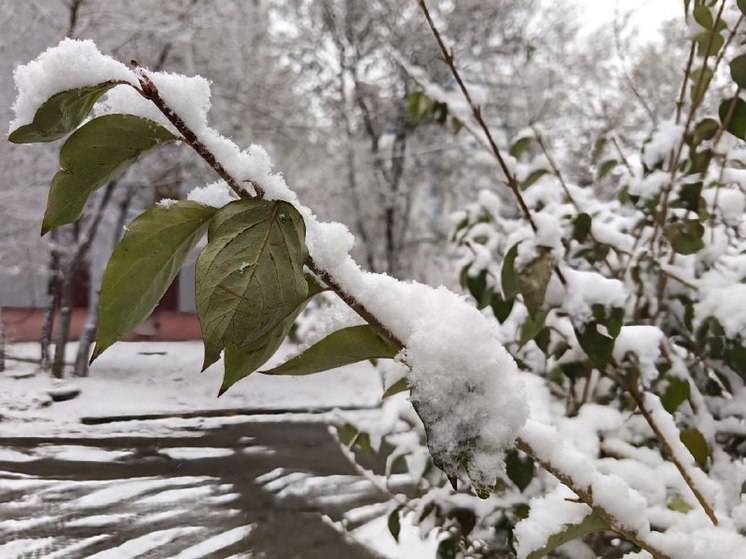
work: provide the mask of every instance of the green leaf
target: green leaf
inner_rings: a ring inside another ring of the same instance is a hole
[[[389,531],[393,538],[398,542],[401,528],[400,521],[400,511],[401,507],[397,507],[389,514],[387,523]]]
[[[746,103],[739,97],[734,98],[729,98],[722,101],[719,107],[719,115],[721,123],[726,124],[727,119],[727,124],[726,128],[728,132],[741,139],[746,139]]]
[[[534,314],[544,302],[547,287],[553,270],[554,262],[551,250],[543,247],[538,247],[539,255],[522,269],[518,277],[519,290],[523,297],[530,314]]]
[[[704,234],[704,227],[697,219],[686,219],[676,222],[670,223],[664,227],[664,235],[669,242],[676,253],[686,255],[693,254],[704,248],[703,236]]]
[[[526,559],[541,559],[547,556],[553,551],[562,545],[576,539],[585,537],[591,534],[608,530],[609,527],[605,520],[592,513],[585,517],[585,518],[580,524],[571,524],[563,526],[561,531],[550,536],[546,544],[541,548],[530,553]]]
[[[535,474],[535,465],[533,460],[527,456],[521,456],[517,450],[513,449],[506,454],[505,462],[506,464],[506,473],[511,481],[516,484],[520,491],[524,491],[528,486],[532,480]]]
[[[708,89],[710,83],[713,77],[713,72],[707,65],[692,71],[691,76],[690,96],[693,105],[698,106],[700,105]]]
[[[728,365],[742,377],[746,377],[746,347],[737,343],[731,343],[725,352],[725,360]]]
[[[216,212],[215,208],[188,201],[179,201],[168,207],[154,206],[130,222],[122,240],[112,254],[103,276],[100,303],[100,316],[93,359],[148,317],[173,281],[182,265],[206,230],[208,222]]]
[[[516,140],[510,147],[509,151],[510,155],[517,159],[529,148],[534,140],[530,135],[529,137],[522,137]]]
[[[530,187],[536,182],[543,176],[550,173],[550,171],[545,169],[538,169],[533,171],[522,181],[521,185],[521,189],[524,190]]]
[[[581,347],[588,356],[594,366],[601,370],[603,370],[609,362],[613,353],[614,339],[598,330],[598,323],[592,322],[582,329],[578,328],[575,329],[576,336]]]
[[[473,276],[467,271],[465,280],[466,286],[472,296],[476,300],[478,309],[486,307],[490,302],[491,295],[492,295],[491,291],[487,289],[487,270],[482,270],[474,276]]]
[[[532,315],[528,316],[523,324],[522,324],[520,332],[519,344],[521,347],[536,337],[543,329],[548,312],[544,310],[539,310]]]
[[[682,496],[678,495],[674,495],[668,500],[667,504],[667,508],[671,510],[685,514],[689,512],[694,509]]]
[[[312,274],[305,274],[305,278],[308,285],[308,294],[305,300],[300,303],[293,312],[282,320],[269,332],[254,343],[244,347],[231,344],[226,345],[224,359],[224,376],[218,396],[222,394],[238,381],[253,373],[274,355],[290,332],[295,321],[313,297],[325,289]]]
[[[696,5],[693,12],[693,15],[696,22],[706,29],[712,29],[714,21],[712,14],[709,8],[703,4],[699,3],[701,4]]]
[[[127,168],[143,153],[156,146],[177,139],[167,129],[150,120],[130,115],[112,114],[91,120],[71,135],[62,147],[60,154],[60,169],[53,178],[48,197],[47,207],[42,226],[42,235],[56,227],[73,222],[79,218],[89,195]]]
[[[742,13],[742,14],[746,15],[746,0],[737,0],[737,6]]]
[[[342,329],[330,334],[297,356],[276,367],[261,372],[265,374],[282,375],[305,375],[315,373],[374,358],[393,358],[400,351],[394,344],[381,337],[372,326],[366,324]]]
[[[607,138],[602,136],[597,139],[594,145],[591,156],[591,160],[592,164],[596,164],[604,153],[606,145],[608,141]]]
[[[692,145],[695,146],[699,145],[702,141],[711,139],[715,136],[720,125],[714,118],[704,118],[696,124],[692,136]]]
[[[599,180],[605,177],[609,173],[617,166],[618,162],[616,159],[607,159],[600,164],[597,174],[597,179]]]
[[[387,388],[382,395],[382,399],[385,399],[398,393],[406,391],[410,389],[410,384],[406,378],[402,378]]]
[[[708,30],[697,34],[694,38],[694,40],[697,44],[697,53],[699,57],[714,56],[723,47],[725,40],[719,30],[712,31]]]
[[[511,298],[505,301],[498,292],[493,292],[490,302],[490,306],[496,319],[501,323],[503,323],[511,313],[515,299]]]
[[[108,81],[99,84],[60,92],[52,96],[38,108],[31,123],[19,127],[10,134],[9,141],[18,144],[40,142],[50,142],[63,137],[76,128],[87,116],[98,99],[107,91],[113,87],[124,82],[118,81]]]
[[[205,347],[204,369],[218,360],[221,350],[229,346],[243,348],[245,352],[259,348],[268,342],[266,336],[273,331],[277,337],[282,331],[281,325],[307,297],[309,288],[303,273],[303,265],[307,256],[305,244],[305,228],[302,217],[291,204],[281,201],[269,201],[255,198],[235,201],[218,210],[211,223],[208,232],[209,242],[197,260],[196,277],[197,311],[200,319]]]
[[[695,428],[691,428],[680,431],[680,439],[690,452],[699,466],[704,469],[706,468],[708,459],[711,453],[709,446],[703,434]]]
[[[730,70],[731,76],[735,83],[741,88],[746,88],[746,54],[742,54],[731,61],[730,66]]]
[[[436,559],[457,559],[460,550],[459,539],[455,536],[449,536],[439,542],[436,554]]]
[[[690,394],[690,386],[688,381],[674,377],[669,379],[668,385],[661,399],[663,407],[670,413],[673,414],[683,402],[689,398]]]
[[[591,231],[592,219],[590,215],[586,213],[580,213],[573,219],[573,231],[572,235],[573,239],[580,243],[584,243]]]
[[[503,296],[506,300],[514,298],[519,292],[518,278],[515,269],[514,264],[518,249],[518,242],[509,249],[504,258],[501,270],[501,285]]]

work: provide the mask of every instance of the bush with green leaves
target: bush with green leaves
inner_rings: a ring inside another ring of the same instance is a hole
[[[694,33],[680,97],[672,106],[673,116],[653,129],[637,153],[626,153],[612,132],[597,142],[593,155],[597,181],[612,185],[617,198],[604,199],[596,188],[576,186],[561,173],[542,130],[528,128],[502,150],[475,105],[449,48],[422,0],[418,4],[460,91],[447,91],[404,63],[422,87],[408,103],[413,125],[430,120],[469,132],[496,159],[496,190],[486,191],[455,220],[453,242],[463,253],[461,280],[471,302],[450,291],[362,271],[349,255],[354,239],[341,224],[320,223],[272,168],[265,150],[255,145],[244,151],[208,126],[209,82],[127,66],[101,54],[91,42],[66,40],[15,72],[18,95],[10,138],[15,144],[63,140],[59,170],[52,181],[41,233],[78,220],[90,195],[150,151],[167,142],[188,146],[214,170],[219,181],[193,191],[187,201],[163,200],[131,221],[104,274],[95,358],[149,316],[191,252],[200,249],[196,270],[196,300],[205,346],[204,369],[222,358],[225,371],[221,392],[261,368],[280,347],[308,302],[323,291],[354,312],[298,355],[262,373],[305,375],[368,359],[376,359],[388,378],[382,419],[372,427],[343,421],[336,432],[349,457],[377,453],[386,463],[385,475],[358,468],[392,498],[387,525],[394,539],[416,528],[428,538],[437,557],[611,557],[671,559],[743,556],[746,525],[744,438],[746,355],[741,332],[746,324],[746,259],[741,238],[746,202],[746,103],[739,97],[746,80],[744,55],[736,56],[746,7],[742,2],[695,0],[684,5]],[[700,115],[724,66],[729,64],[732,94],[718,102],[718,115]],[[385,477],[406,475],[408,491],[398,495]]]

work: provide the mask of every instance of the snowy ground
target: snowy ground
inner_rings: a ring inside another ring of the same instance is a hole
[[[381,393],[379,375],[371,365],[362,364],[303,378],[252,376],[239,383],[220,399],[216,398],[221,376],[220,363],[200,375],[201,343],[117,343],[94,364],[90,378],[64,382],[81,389],[80,397],[51,404],[47,392],[59,387],[42,375],[25,376],[34,366],[12,363],[9,371],[0,375],[0,558],[29,557],[116,559],[140,557],[160,558],[359,557],[413,558],[434,556],[407,530],[402,530],[402,544],[398,547],[386,529],[387,506],[384,497],[349,465],[330,436],[326,425],[339,411],[310,414],[307,410],[340,406],[364,408],[354,413],[375,419]],[[146,414],[180,414],[204,409],[210,416],[118,421],[94,425],[81,424],[81,418]],[[13,356],[36,356],[36,344],[16,344],[8,349]],[[221,409],[260,411],[287,410],[284,414],[219,415]],[[289,529],[297,536],[283,538]]]
[[[216,398],[222,375],[222,363],[216,364],[203,373],[199,372],[202,356],[202,342],[127,342],[115,344],[93,364],[89,378],[64,381],[64,387],[79,387],[83,392],[75,399],[46,406],[48,391],[57,388],[57,384],[46,376],[37,375],[26,378],[14,378],[12,372],[33,370],[33,365],[9,362],[10,371],[0,374],[0,435],[17,434],[19,429],[25,434],[68,433],[70,429],[78,429],[82,417],[184,412],[237,408],[302,410],[323,407],[366,407],[379,405],[382,391],[379,375],[371,365],[363,363],[305,377],[276,377],[253,375],[237,384],[220,398]],[[14,356],[38,357],[38,344],[12,344],[7,351]],[[284,347],[274,359],[278,360],[292,348]],[[70,345],[69,361],[75,357],[75,344]]]

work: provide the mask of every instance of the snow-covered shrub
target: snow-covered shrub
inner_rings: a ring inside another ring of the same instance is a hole
[[[88,196],[153,148],[172,142],[191,147],[215,172],[219,181],[194,190],[186,201],[163,200],[130,223],[104,274],[95,358],[150,314],[187,257],[207,232],[196,270],[197,305],[205,344],[204,368],[223,356],[225,375],[221,391],[261,368],[286,337],[309,300],[325,292],[344,327],[323,335],[298,355],[264,373],[304,375],[367,359],[379,359],[388,379],[384,420],[372,427],[340,423],[338,436],[354,458],[358,452],[386,453],[387,474],[407,471],[417,494],[393,495],[388,528],[397,537],[404,524],[437,534],[438,557],[611,557],[676,559],[743,556],[746,507],[741,496],[746,477],[743,457],[745,351],[741,333],[746,322],[743,222],[746,150],[738,146],[746,135],[746,103],[738,96],[746,82],[746,56],[725,56],[738,42],[742,2],[692,2],[692,54],[674,116],[653,131],[638,155],[624,153],[612,136],[596,144],[597,177],[617,185],[618,199],[600,199],[593,188],[576,186],[562,176],[537,129],[521,133],[505,152],[494,141],[458,72],[453,56],[420,0],[426,19],[466,101],[445,90],[427,86],[411,99],[412,120],[431,119],[465,129],[490,150],[513,201],[486,191],[458,217],[452,240],[464,251],[462,281],[474,301],[447,290],[362,271],[349,255],[354,239],[341,223],[322,223],[297,198],[259,145],[243,150],[208,126],[211,87],[206,80],[128,67],[100,53],[92,42],[66,40],[15,72],[18,95],[10,140],[18,144],[63,139],[59,170],[52,182],[42,232],[76,221],[84,210]],[[737,93],[722,101],[717,119],[697,114],[720,63],[728,59]],[[387,491],[386,481],[368,472]]]

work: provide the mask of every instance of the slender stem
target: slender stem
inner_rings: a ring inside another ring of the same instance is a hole
[[[592,509],[595,514],[604,520],[611,530],[627,541],[650,553],[656,559],[671,559],[669,555],[655,548],[636,533],[623,527],[618,520],[601,507],[595,504],[591,491],[579,487],[568,474],[562,471],[554,465],[538,457],[538,453],[524,440],[519,437],[516,441],[516,447],[531,457],[564,485],[571,489],[582,501]]]
[[[180,133],[184,142],[195,150],[229,186],[238,197],[245,198],[255,198],[246,191],[240,187],[238,181],[228,173],[210,150],[199,140],[194,132],[184,123],[183,119],[170,108],[160,95],[157,87],[140,66],[133,62],[138,71],[143,96],[153,102],[156,106],[176,128]],[[403,342],[381,323],[375,315],[363,304],[345,290],[329,272],[320,268],[309,255],[306,265],[315,274],[351,308],[382,335],[400,348],[404,347]],[[252,181],[251,183],[257,193],[257,197],[263,196],[264,190],[260,185]]]
[[[708,85],[705,84],[705,79],[707,63],[714,40],[715,32],[709,34],[702,66],[693,92],[692,101],[687,117],[681,139],[674,156],[670,161],[669,167],[670,179],[663,193],[661,208],[656,218],[650,244],[650,249],[654,250],[659,231],[664,227],[667,217],[670,194],[674,186],[678,172],[678,168],[688,132],[696,114],[697,110],[701,103],[700,96],[704,96]],[[721,4],[713,25],[713,29],[717,28],[722,16],[726,0],[722,0]],[[691,67],[687,66],[687,75]]]
[[[513,193],[522,212],[534,231],[538,230],[530,211],[521,193],[520,186],[514,174],[511,173],[507,164],[491,134],[489,127],[485,123],[481,109],[473,100],[455,64],[453,51],[447,48],[440,33],[434,23],[426,4],[425,0],[417,0],[431,31],[437,42],[445,62],[449,67],[452,74],[471,109],[474,117],[487,138],[491,149],[505,177],[506,182]]]
[[[643,396],[635,383],[628,384],[628,390],[646,421],[653,431],[670,460],[671,460],[713,524],[718,526],[719,522],[713,508],[704,496],[699,490],[683,464],[678,460],[674,451],[666,437],[650,412],[645,405]]]
[[[195,150],[217,173],[239,197],[244,198],[263,197],[264,190],[254,181],[248,181],[257,195],[253,196],[240,186],[238,181],[230,175],[207,147],[198,139],[196,135],[180,116],[173,111],[162,98],[156,86],[139,64],[134,60],[130,63],[135,68],[141,87],[138,91],[147,99],[151,101],[174,126],[182,136],[182,140]]]
[[[528,206],[521,192],[520,186],[514,174],[512,174],[485,121],[480,107],[474,102],[456,66],[453,51],[446,46],[440,33],[432,19],[425,0],[417,0],[420,7],[427,21],[429,27],[439,47],[444,60],[448,66],[463,95],[470,107],[473,115],[486,137],[493,154],[496,159],[508,185],[514,195],[524,217],[528,222],[535,233],[539,230],[535,222]],[[554,271],[561,283],[566,286],[566,280],[559,267],[555,266]]]

